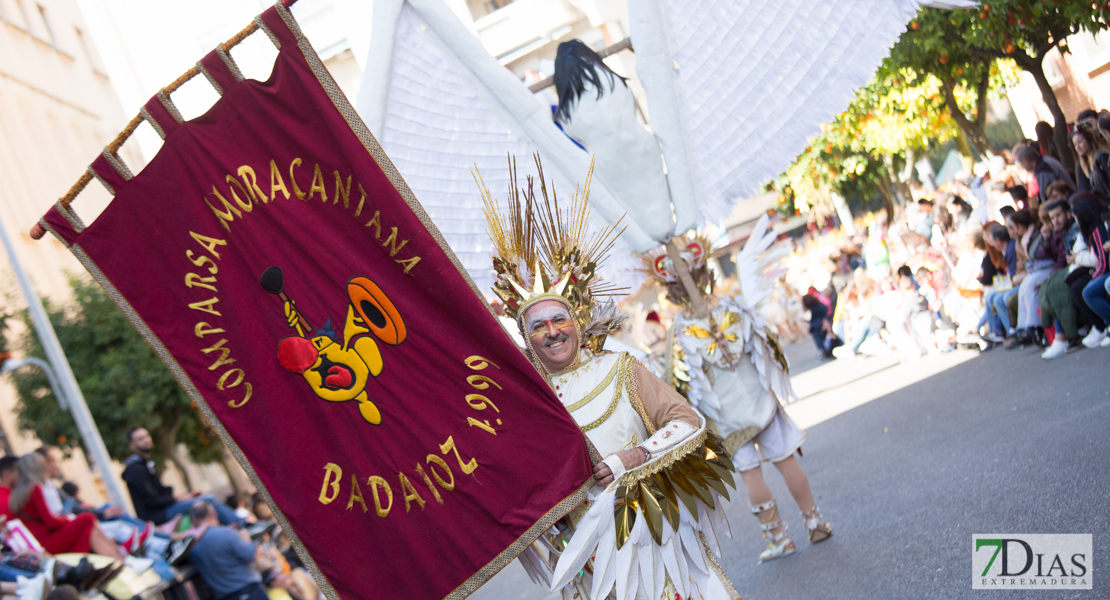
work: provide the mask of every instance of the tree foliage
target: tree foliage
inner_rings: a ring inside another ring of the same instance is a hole
[[[1043,69],[1044,57],[1055,47],[1067,53],[1066,37],[1080,31],[1099,32],[1107,28],[1107,18],[1110,14],[1110,2],[1084,0],[987,0],[974,10],[946,10],[924,7],[910,24],[899,51],[915,66],[929,70],[940,77],[967,78],[975,75],[975,70],[966,70],[963,74],[956,72],[963,65],[988,65],[995,59],[1011,59],[1022,69],[1032,74],[1055,121],[1055,142],[1061,156],[1070,161],[1070,154],[1067,150],[1067,122]]]
[[[74,298],[70,306],[65,307],[46,302],[48,315],[109,452],[119,460],[129,455],[127,432],[132,426],[143,426],[150,431],[155,442],[155,460],[169,459],[182,466],[176,451],[177,444],[184,444],[194,462],[206,463],[220,458],[221,444],[217,436],[162,362],[121,311],[93,281],[75,278],[70,281]],[[33,432],[43,442],[68,450],[82,443],[72,416],[59,408],[45,376],[38,369],[21,369],[15,375],[18,402],[16,408],[19,428]],[[29,317],[25,314],[26,330],[16,344],[24,355],[45,358],[44,352]]]
[[[969,11],[922,9],[916,20],[912,21],[868,84],[859,90],[847,110],[823,127],[822,132],[785,173],[769,186],[780,191],[779,208],[783,213],[812,212],[818,219],[832,213],[831,193],[837,193],[844,197],[881,195],[888,211],[892,213],[895,195],[905,202],[910,196],[908,183],[914,161],[929,147],[938,146],[961,135],[982,154],[992,149],[985,132],[987,99],[998,96],[1005,87],[1016,82],[1018,69],[1014,61],[969,50],[967,44],[952,45],[947,28],[969,16]]]
[[[872,197],[878,191],[890,211],[893,207],[892,187],[906,181],[905,164],[913,162],[914,154],[931,143],[942,143],[956,135],[957,129],[943,102],[939,79],[904,69],[898,70],[884,65],[869,84],[860,89],[846,111],[824,126],[821,133],[771,187],[780,190],[779,206],[787,211],[812,212],[818,220],[832,213],[831,194],[836,193],[844,197]]]

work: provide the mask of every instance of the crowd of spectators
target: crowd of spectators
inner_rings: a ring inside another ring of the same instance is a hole
[[[985,350],[1001,346],[1013,349],[1039,345],[1046,360],[1080,349],[1110,346],[1110,286],[1108,280],[1107,202],[1110,197],[1110,112],[1084,111],[1068,134],[1076,170],[1070,173],[1056,157],[1050,134],[999,152],[975,166],[975,175],[947,183],[934,191],[915,190],[915,200],[900,208],[890,224],[882,213],[859,221],[868,232],[850,237],[839,229],[808,237],[798,247],[792,287],[810,290],[801,300],[809,316],[809,329],[821,352],[830,357],[893,353],[906,360],[928,353],[944,352],[959,345],[976,345]]]
[[[132,455],[126,460],[123,475],[137,516],[129,516],[123,508],[109,504],[94,506],[85,504],[75,483],[63,481],[57,451],[45,446],[24,456],[0,456],[0,596],[39,597],[49,594],[48,600],[70,600],[92,590],[102,591],[125,567],[137,571],[152,569],[160,580],[175,581],[184,574],[196,573],[201,582],[199,600],[318,600],[322,597],[260,493],[247,496],[232,495],[225,504],[213,496],[196,493],[175,496],[171,487],[164,485],[152,455],[154,442],[146,429],[137,426],[127,434]],[[51,558],[59,554],[98,555],[109,558],[108,565],[97,570],[87,558],[68,566]]]

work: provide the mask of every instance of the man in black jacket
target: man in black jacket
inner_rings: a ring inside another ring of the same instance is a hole
[[[1076,188],[1071,176],[1054,157],[1042,157],[1038,151],[1029,146],[1020,145],[1014,148],[1014,158],[1017,165],[1035,177],[1039,188],[1038,194],[1040,203],[1045,204],[1049,201],[1047,194],[1048,188],[1054,181],[1061,180],[1066,181],[1072,190]]]
[[[127,484],[137,515],[141,519],[160,525],[179,515],[186,514],[194,503],[204,501],[211,503],[215,508],[221,524],[240,524],[244,522],[231,508],[211,495],[202,495],[198,492],[194,492],[180,498],[175,498],[171,487],[163,485],[151,459],[153,441],[148,431],[140,426],[129,430],[129,448],[135,453],[126,460],[122,477]]]

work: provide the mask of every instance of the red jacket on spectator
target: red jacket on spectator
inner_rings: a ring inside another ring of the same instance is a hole
[[[97,526],[95,514],[87,513],[79,515],[73,520],[58,518],[51,513],[45,501],[41,486],[35,485],[26,504],[9,518],[19,518],[49,554],[75,553],[90,553],[90,538],[93,528]]]

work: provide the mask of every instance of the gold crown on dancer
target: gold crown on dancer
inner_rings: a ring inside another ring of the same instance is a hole
[[[520,317],[532,305],[543,300],[557,300],[568,306],[591,349],[599,350],[606,336],[616,330],[624,319],[612,300],[602,301],[597,299],[615,295],[622,290],[603,281],[596,272],[621,231],[615,230],[620,221],[597,232],[588,232],[589,213],[588,200],[593,168],[592,161],[583,186],[576,190],[568,206],[561,208],[554,189],[549,197],[539,156],[535,156],[541,198],[536,200],[533,176],[526,176],[526,188],[519,187],[515,159],[510,159],[510,189],[505,212],[487,188],[475,166],[475,177],[483,196],[490,237],[494,247],[493,266],[496,275],[493,290],[505,304],[506,312],[523,329]]]

